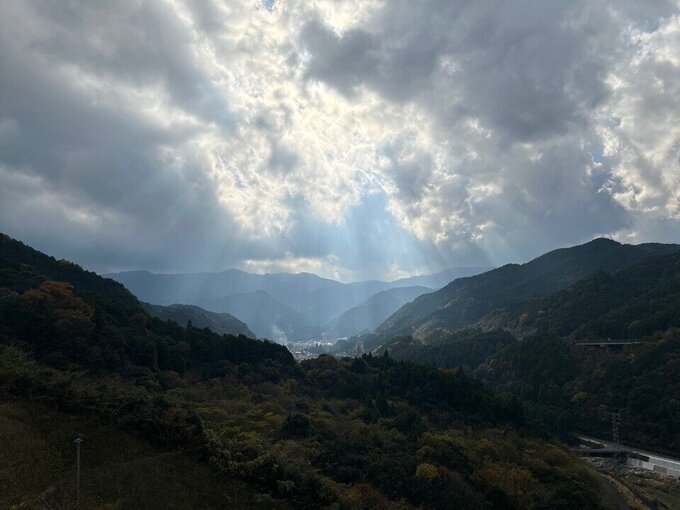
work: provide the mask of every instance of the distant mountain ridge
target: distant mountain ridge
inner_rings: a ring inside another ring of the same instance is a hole
[[[220,272],[161,274],[144,271],[128,271],[102,275],[124,284],[128,288],[140,299],[157,304],[169,304],[200,300],[204,301],[221,298],[226,295],[253,292],[261,289],[277,299],[283,297],[297,304],[304,296],[321,288],[342,285],[338,282],[307,273],[294,274],[282,273],[260,275],[249,273],[235,269],[231,269]]]
[[[433,288],[419,286],[389,289],[379,292],[360,304],[348,310],[336,318],[324,327],[324,335],[333,338],[349,337],[358,334],[372,331],[378,326],[397,309],[421,295],[433,291]]]
[[[476,274],[487,269],[482,267],[462,267],[447,270],[436,274],[404,278],[390,282],[374,280],[360,282],[344,283],[307,273],[253,274],[234,269],[219,272],[205,273],[156,274],[146,271],[130,271],[103,275],[121,283],[142,301],[160,305],[183,304],[196,305],[216,313],[229,313],[245,323],[256,335],[268,338],[276,337],[282,341],[314,338],[323,335],[326,326],[349,310],[363,303],[376,294],[393,288],[414,287],[427,287],[432,290],[440,288],[456,278]],[[380,310],[380,320],[398,309],[404,302],[392,300],[392,306]],[[253,310],[276,310],[274,314],[255,314]],[[245,299],[249,305],[241,306],[238,299]],[[372,319],[369,323],[377,324],[378,320]],[[241,297],[227,299],[237,295]]]
[[[396,286],[401,287],[413,287],[418,286],[427,287],[435,290],[443,287],[458,278],[473,276],[489,271],[494,268],[481,266],[470,266],[468,267],[451,268],[431,275],[420,275],[402,278],[396,280],[390,283]]]

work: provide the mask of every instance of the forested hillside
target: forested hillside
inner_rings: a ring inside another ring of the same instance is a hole
[[[152,316],[165,320],[171,320],[181,325],[186,325],[190,322],[194,327],[203,328],[207,327],[212,331],[219,334],[242,335],[254,338],[256,335],[248,328],[247,324],[237,319],[233,315],[226,313],[218,313],[209,311],[193,305],[186,305],[176,304],[165,306],[146,303],[142,303],[144,310]]]
[[[462,367],[498,391],[518,396],[527,405],[529,421],[535,426],[567,437],[576,430],[606,437],[610,434],[612,413],[623,412],[625,416],[624,440],[649,448],[679,454],[680,446],[676,432],[680,426],[680,402],[676,397],[680,392],[680,332],[676,328],[680,327],[680,253],[647,257],[622,269],[609,272],[598,270],[562,290],[541,298],[509,304],[488,314],[472,328],[454,331],[436,330],[421,338],[406,335],[394,338],[379,350],[399,359],[441,366]],[[580,346],[577,341],[598,338],[642,342],[623,347],[604,349]],[[662,252],[656,246],[652,253]]]
[[[284,347],[242,337],[232,337],[149,317],[122,285],[45,256],[3,235],[0,246],[0,395],[15,402],[11,415],[27,416],[44,408],[62,437],[71,424],[86,422],[93,450],[89,454],[86,435],[84,455],[124,456],[138,477],[148,478],[145,495],[151,499],[157,479],[165,479],[163,500],[169,508],[235,507],[283,500],[295,508],[337,507],[342,508],[599,508],[598,486],[590,470],[558,444],[541,439],[524,424],[524,407],[515,397],[500,398],[458,369],[444,370],[396,361],[386,356],[339,360],[326,356],[297,365]],[[55,467],[61,465],[49,455],[65,455],[50,442],[34,441],[44,423],[21,430],[13,419],[0,420],[0,451],[9,451],[10,444],[28,444],[46,456],[40,478],[5,497],[4,502],[29,506],[40,497],[55,505],[72,501],[72,486]],[[127,470],[102,471],[92,466],[83,497],[92,508],[136,508],[137,500],[128,496]],[[200,462],[217,476],[192,490],[213,491],[222,482],[226,491],[241,487],[237,500],[187,499],[182,496],[189,487],[161,452],[174,452],[187,475],[201,473]],[[99,427],[108,427],[125,445],[115,455],[100,439]],[[15,473],[16,461],[0,455],[0,473]],[[35,457],[21,456],[25,473],[38,468]],[[153,455],[160,455],[152,470],[142,468]]]
[[[643,344],[630,346],[620,350],[580,347],[554,335],[537,335],[513,343],[493,354],[472,373],[500,392],[507,392],[521,398],[528,407],[529,420],[538,427],[558,433],[564,437],[575,431],[607,438],[611,436],[612,412],[621,412],[624,419],[621,435],[623,442],[676,456],[680,455],[680,438],[677,433],[680,423],[680,330],[672,329],[647,339]]]
[[[554,332],[560,335],[575,338],[615,338],[632,339],[644,337],[658,331],[663,331],[671,327],[680,327],[680,254],[651,258],[615,272],[598,271],[562,291],[513,310],[507,310],[489,318],[488,324],[496,327],[500,325],[510,329],[520,336],[537,332]]]
[[[503,309],[509,309],[549,295],[565,288],[598,270],[613,271],[627,267],[646,258],[674,253],[679,246],[658,244],[623,245],[609,239],[597,239],[584,245],[552,251],[530,262],[520,265],[510,264],[474,277],[457,279],[439,291],[419,297],[403,307],[386,321],[375,332],[385,342],[399,335],[411,335],[427,342],[427,337],[433,334],[437,335],[439,330],[453,331],[474,325],[488,315]]]
[[[272,343],[213,333],[207,329],[183,328],[174,323],[150,317],[135,298],[119,283],[100,277],[66,261],[57,261],[3,235],[0,239],[0,285],[2,296],[0,303],[0,334],[5,342],[27,350],[43,362],[59,368],[77,366],[89,369],[114,370],[132,365],[161,370],[173,370],[179,372],[198,367],[220,371],[224,363],[259,362],[267,360],[291,367],[294,363],[290,354],[284,347]]]

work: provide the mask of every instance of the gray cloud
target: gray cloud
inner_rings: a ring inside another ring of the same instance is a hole
[[[345,94],[368,88],[390,102],[417,104],[431,113],[439,144],[447,144],[446,161],[428,179],[429,194],[414,196],[413,183],[421,171],[408,165],[394,165],[387,170],[399,191],[395,199],[406,223],[412,222],[426,234],[439,231],[453,251],[474,241],[494,252],[516,253],[521,259],[553,246],[635,229],[635,217],[608,187],[621,171],[617,166],[617,154],[602,160],[600,147],[605,144],[600,125],[614,117],[611,108],[614,95],[610,78],[617,67],[627,74],[639,48],[629,35],[654,31],[664,22],[677,23],[678,6],[673,2],[482,2],[432,0],[424,3],[394,1],[346,34],[339,35],[313,21],[303,36],[313,58],[309,77],[330,84]],[[645,95],[642,82],[639,90],[627,90],[626,101],[639,95],[653,103],[641,105],[638,122],[652,118],[659,109],[677,112],[680,96],[675,89]],[[636,178],[641,186],[665,191],[659,176],[677,175],[679,165],[659,166],[640,161]],[[653,63],[663,69],[648,69],[650,76],[661,77],[678,71],[678,62]],[[678,239],[678,225],[666,223],[668,239]],[[669,122],[657,118],[661,127]],[[678,187],[665,188],[675,194]]]
[[[495,263],[526,259],[548,249],[606,234],[625,240],[680,240],[680,17],[676,1],[515,2],[446,0],[373,2],[360,0],[255,4],[248,1],[166,1],[76,2],[7,0],[0,9],[0,229],[56,255],[68,257],[94,269],[200,270],[238,266],[255,269],[311,270],[346,278],[398,275],[404,272],[437,270],[449,265]]]
[[[513,138],[528,139],[566,132],[570,124],[584,124],[587,111],[598,103],[606,93],[601,74],[609,52],[615,48],[615,42],[606,37],[600,20],[590,17],[580,20],[581,8],[570,2],[514,2],[492,1],[480,2],[432,0],[421,4],[405,1],[392,2],[361,29],[350,30],[341,37],[315,20],[308,25],[303,37],[314,58],[309,67],[310,75],[332,84],[344,92],[363,84],[375,89],[387,98],[398,101],[417,100],[425,103],[447,123],[456,122],[467,116],[481,118],[498,132]],[[591,48],[594,41],[601,48]]]

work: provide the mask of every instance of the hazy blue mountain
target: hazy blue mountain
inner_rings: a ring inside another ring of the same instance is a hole
[[[194,327],[201,328],[207,327],[212,331],[218,334],[243,335],[252,338],[256,336],[248,327],[245,323],[228,313],[218,313],[209,311],[194,305],[188,305],[176,304],[165,306],[146,303],[142,303],[142,307],[151,315],[159,318],[163,320],[172,320],[185,327],[190,320]]]
[[[366,300],[380,292],[390,289],[412,287],[425,287],[431,290],[439,289],[459,277],[470,276],[479,274],[490,269],[485,267],[465,267],[461,268],[453,268],[431,275],[420,275],[387,282],[374,280],[345,284],[342,288],[330,287],[319,288],[312,295],[310,314],[310,319],[316,324],[325,324],[334,319],[342,312],[347,311],[356,306],[362,305]],[[412,299],[418,296],[414,295]]]
[[[270,336],[285,337],[289,340],[305,339],[318,332],[325,325],[345,312],[363,303],[376,294],[389,289],[420,286],[435,289],[457,277],[477,273],[485,268],[454,268],[437,274],[404,278],[390,282],[374,280],[349,283],[344,283],[307,273],[253,274],[234,269],[218,272],[171,274],[156,274],[146,271],[129,271],[105,275],[120,282],[141,300],[158,305],[183,304],[197,305],[214,311],[230,313],[247,324],[258,336]],[[252,313],[248,307],[238,306],[235,299],[224,299],[235,295],[249,295],[248,302],[258,309],[265,309],[270,298],[275,300],[274,306],[282,315],[265,325],[266,320],[260,317],[258,327],[253,324]],[[292,313],[287,321],[282,318],[284,313]],[[279,328],[279,323],[286,323],[286,328]],[[256,294],[261,290],[266,294]],[[223,300],[222,305],[216,304]]]
[[[199,301],[217,299],[228,295],[252,292],[258,290],[263,290],[273,297],[285,301],[295,307],[306,304],[308,295],[321,288],[334,288],[343,287],[342,283],[316,276],[308,273],[290,274],[286,273],[270,274],[253,274],[234,269],[219,272],[166,274],[157,274],[146,271],[129,271],[104,275],[123,284],[141,300],[157,304],[171,304],[176,303],[195,304]]]
[[[318,289],[310,295],[309,305],[304,310],[308,315],[311,322],[318,325],[324,325],[336,317],[340,314],[361,303],[372,296],[391,287],[390,282],[374,281],[367,281],[347,284],[336,288],[324,288]]]
[[[411,334],[419,338],[423,338],[438,331],[454,331],[474,324],[492,312],[534,299],[540,298],[563,289],[598,270],[615,271],[652,256],[659,256],[676,252],[679,246],[659,244],[624,245],[609,239],[597,239],[582,245],[552,251],[525,264],[509,264],[476,276],[457,279],[439,291],[421,296],[404,306],[384,322],[375,332],[386,341],[398,335]]]
[[[248,326],[258,337],[270,339],[279,343],[284,343],[292,339],[304,339],[321,332],[315,330],[314,325],[310,323],[304,315],[273,297],[263,290],[257,290],[252,292],[236,294],[201,302],[202,307],[215,312],[231,314],[245,322]]]
[[[391,283],[392,287],[400,287],[421,286],[428,287],[432,289],[440,289],[448,284],[458,278],[473,276],[486,272],[492,269],[491,267],[460,267],[458,268],[451,268],[432,275],[422,275],[409,277],[396,280]]]
[[[402,306],[419,296],[434,290],[427,287],[417,286],[388,289],[373,295],[365,301],[341,314],[324,327],[324,337],[331,339],[353,336],[362,333],[371,331],[377,327],[387,318]]]

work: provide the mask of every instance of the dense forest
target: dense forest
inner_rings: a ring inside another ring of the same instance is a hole
[[[47,425],[32,424],[24,433],[17,424],[21,417],[37,413],[53,417],[55,434],[80,420],[96,431],[102,426],[114,434],[131,434],[120,440],[136,453],[129,462],[149,478],[149,491],[162,476],[158,471],[169,462],[162,452],[175,452],[183,458],[166,477],[165,497],[158,499],[158,508],[172,507],[170,495],[177,491],[176,508],[192,508],[179,494],[188,489],[176,469],[200,472],[197,462],[220,478],[204,483],[240,491],[236,502],[225,500],[225,508],[256,501],[298,508],[599,508],[598,484],[593,472],[557,442],[526,425],[524,405],[515,397],[496,395],[458,368],[443,369],[399,361],[387,355],[340,359],[324,356],[297,364],[283,346],[242,336],[234,337],[151,317],[122,285],[40,253],[4,235],[0,237],[0,393],[9,406],[0,439],[49,451],[49,443],[30,439]],[[1,503],[29,508],[37,501],[52,498],[54,505],[70,501],[73,495],[62,473],[45,472],[43,483],[6,483]],[[138,503],[115,472],[106,477],[89,473],[90,493],[83,496],[92,508],[137,508]],[[160,450],[154,469],[143,470],[139,452],[149,448]],[[39,458],[24,455],[21,459],[42,473]],[[0,474],[15,474],[11,464],[0,466]],[[110,448],[97,452],[111,456]]]
[[[660,255],[656,245],[652,254],[628,266],[611,271],[597,270],[561,290],[544,296],[505,305],[486,315],[471,328],[453,330],[435,329],[422,339],[407,335],[394,338],[379,350],[399,359],[440,366],[460,367],[499,392],[514,395],[525,403],[528,421],[537,428],[556,433],[566,440],[575,431],[610,437],[612,413],[620,412],[624,415],[623,441],[659,451],[680,455],[680,443],[676,432],[680,427],[680,402],[675,396],[680,394],[680,331],[676,328],[680,327],[680,255],[675,253]],[[624,347],[606,349],[578,346],[578,340],[598,338],[641,342]]]
[[[521,398],[528,408],[529,420],[547,430],[559,433],[564,437],[574,430],[606,438],[611,436],[611,416],[613,412],[622,412],[625,424],[621,430],[621,440],[625,443],[676,455],[680,454],[680,399],[680,330],[672,329],[646,340],[643,344],[626,347],[621,350],[581,347],[552,335],[536,335],[511,344],[490,357],[474,371],[475,375],[499,391],[506,391]]]

